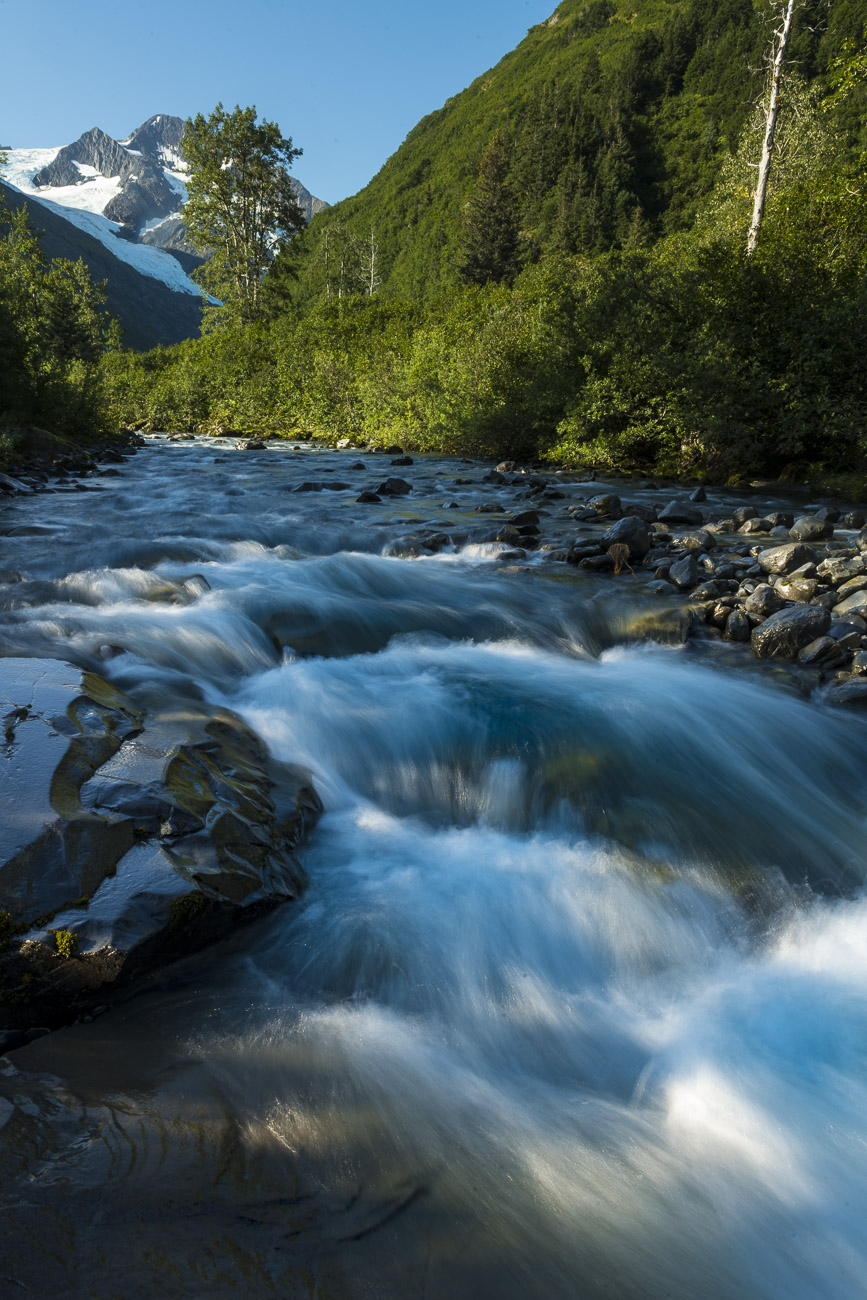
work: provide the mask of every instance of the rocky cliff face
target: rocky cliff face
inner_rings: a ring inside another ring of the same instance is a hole
[[[103,177],[118,177],[121,183],[120,192],[105,206],[104,215],[121,225],[137,231],[148,222],[175,212],[179,205],[178,189],[169,182],[162,165],[141,154],[131,152],[97,127],[81,135],[77,141],[61,149],[53,162],[36,173],[32,182],[38,187],[62,187],[87,183],[87,175],[81,168],[91,168]]]
[[[59,188],[88,183],[88,169],[103,177],[120,179],[120,189],[103,210],[103,215],[123,226],[125,235],[181,255],[182,262],[201,260],[186,240],[181,218],[158,236],[154,234],[152,223],[162,218],[179,217],[185,198],[183,186],[175,174],[186,169],[182,149],[185,121],[173,115],[159,114],[151,117],[120,143],[95,126],[73,143],[62,148],[52,162],[33,175],[33,185],[42,188]],[[293,185],[307,220],[328,206],[293,177]]]
[[[135,130],[128,139],[121,142],[128,150],[137,152],[162,166],[175,167],[184,160],[181,147],[185,126],[184,120],[173,115],[159,114],[153,116]]]

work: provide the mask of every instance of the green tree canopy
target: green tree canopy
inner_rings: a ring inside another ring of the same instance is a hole
[[[501,136],[496,133],[482,158],[477,185],[464,210],[459,272],[464,280],[476,284],[511,282],[519,268],[519,224],[517,202],[508,177],[510,158]]]
[[[196,276],[203,288],[220,299],[227,311],[245,320],[253,319],[259,314],[262,279],[284,242],[304,226],[304,215],[297,201],[289,171],[295,158],[301,155],[275,122],[257,121],[256,106],[226,112],[220,102],[208,118],[200,114],[186,122],[183,150],[189,167],[188,202],[183,214],[191,240],[200,250],[213,254]]]

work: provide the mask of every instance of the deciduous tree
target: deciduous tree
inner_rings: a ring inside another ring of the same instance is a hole
[[[257,121],[256,106],[226,112],[220,102],[207,119],[201,114],[187,121],[182,147],[189,169],[188,202],[183,214],[191,240],[201,250],[213,254],[197,276],[203,287],[220,299],[226,308],[243,320],[253,320],[260,312],[262,279],[285,241],[304,226],[304,216],[296,197],[289,170],[302,151],[293,147],[291,138],[283,137],[277,122]]]

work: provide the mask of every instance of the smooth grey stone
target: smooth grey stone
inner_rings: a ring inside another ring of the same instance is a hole
[[[831,622],[830,612],[819,607],[810,605],[797,605],[777,612],[753,630],[751,638],[753,652],[760,658],[794,659],[802,648],[812,641],[828,632]]]
[[[791,543],[759,552],[757,559],[759,565],[765,572],[779,575],[788,574],[799,567],[810,562],[815,562],[816,556],[812,548],[800,542]]]
[[[650,536],[645,521],[634,514],[620,519],[603,535],[602,546],[609,547],[616,544],[623,544],[628,546],[631,557],[642,557],[647,554],[650,549]]]
[[[672,564],[669,570],[669,580],[682,590],[686,590],[695,586],[698,580],[698,563],[695,551],[691,551]]]
[[[807,515],[796,519],[794,524],[788,533],[795,541],[806,542],[820,541],[833,536],[833,524],[821,518]]]

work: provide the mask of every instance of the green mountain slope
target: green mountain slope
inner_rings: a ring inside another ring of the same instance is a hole
[[[616,246],[633,246],[686,227],[717,178],[722,161],[733,149],[763,85],[762,58],[771,28],[767,13],[748,0],[564,0],[546,22],[533,28],[513,52],[415,127],[401,147],[364,190],[317,217],[290,255],[299,278],[292,295],[304,302],[374,289],[391,297],[429,299],[456,282],[461,255],[463,210],[474,189],[482,156],[496,134],[503,140],[511,158],[509,181],[518,201],[523,261],[532,261],[550,250],[591,254]],[[802,77],[823,77],[846,37],[860,38],[864,24],[863,0],[808,0],[799,15],[791,54]],[[864,124],[856,119],[850,124],[853,145]]]

